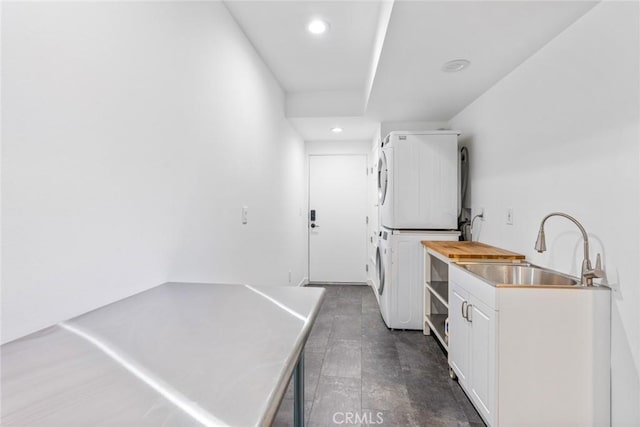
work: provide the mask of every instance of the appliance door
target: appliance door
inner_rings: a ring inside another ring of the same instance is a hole
[[[380,205],[384,205],[386,199],[388,183],[388,174],[387,161],[386,154],[381,150],[378,166],[378,198]]]
[[[390,229],[394,222],[394,201],[395,197],[394,192],[394,151],[393,144],[389,143],[382,148],[380,152],[380,156],[378,166],[378,205],[380,224]]]
[[[384,258],[381,253],[382,249],[383,250],[379,244],[376,251],[376,260],[377,272],[378,286],[377,291],[379,296],[383,295],[385,284],[385,277],[386,275],[384,263]]]

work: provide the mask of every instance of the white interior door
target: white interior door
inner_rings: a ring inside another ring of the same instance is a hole
[[[367,227],[366,223],[367,209],[367,162],[366,155],[310,155],[309,163],[309,282],[366,282]]]

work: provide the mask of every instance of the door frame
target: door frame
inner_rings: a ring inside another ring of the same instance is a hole
[[[366,216],[368,221],[365,224],[365,236],[364,240],[365,256],[366,265],[369,265],[367,240],[368,236],[368,225],[371,219],[370,216],[369,207],[366,203],[369,198],[369,187],[368,183],[369,173],[369,154],[365,152],[359,153],[355,152],[337,153],[326,152],[328,153],[307,153],[306,157],[307,167],[307,205],[306,214],[307,258],[307,284],[313,284],[346,285],[368,285],[367,279],[362,282],[339,282],[317,281],[311,280],[311,242],[310,233],[311,229],[310,224],[311,196],[311,157],[333,157],[337,156],[346,157],[363,157],[365,160],[367,182],[365,186],[367,193],[365,200],[365,208]]]

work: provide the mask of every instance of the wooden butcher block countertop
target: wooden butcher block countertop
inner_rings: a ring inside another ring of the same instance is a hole
[[[462,259],[469,260],[490,260],[494,259],[517,260],[525,259],[525,255],[520,254],[495,247],[480,242],[460,241],[421,241],[424,246],[454,261]]]

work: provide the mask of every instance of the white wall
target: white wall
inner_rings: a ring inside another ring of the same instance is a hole
[[[639,11],[637,2],[602,2],[450,121],[451,127],[463,131],[462,142],[470,147],[470,192],[473,210],[485,207],[486,221],[476,224],[476,235],[480,241],[524,253],[535,263],[579,276],[582,257],[581,239],[576,227],[564,218],[550,218],[546,228],[548,252],[538,255],[533,249],[539,224],[544,215],[553,211],[567,212],[578,218],[590,234],[592,259],[598,251],[603,254],[612,294],[612,416],[614,426],[640,426],[640,262],[639,221],[640,216],[639,97]],[[514,208],[514,225],[504,224],[507,207]]]
[[[355,90],[352,91],[344,90],[342,91],[293,92],[287,93],[286,100],[286,116],[289,118],[295,118],[300,117],[307,118],[311,117],[315,118],[326,117],[357,117],[362,115],[362,92]]]
[[[3,142],[2,173],[2,338],[3,342],[167,281],[192,281],[287,285],[289,269],[295,286],[306,270],[304,200],[304,145],[284,117],[284,93],[220,2],[30,3],[5,3],[2,15],[2,138]],[[241,225],[241,206],[249,206],[249,224]]]

